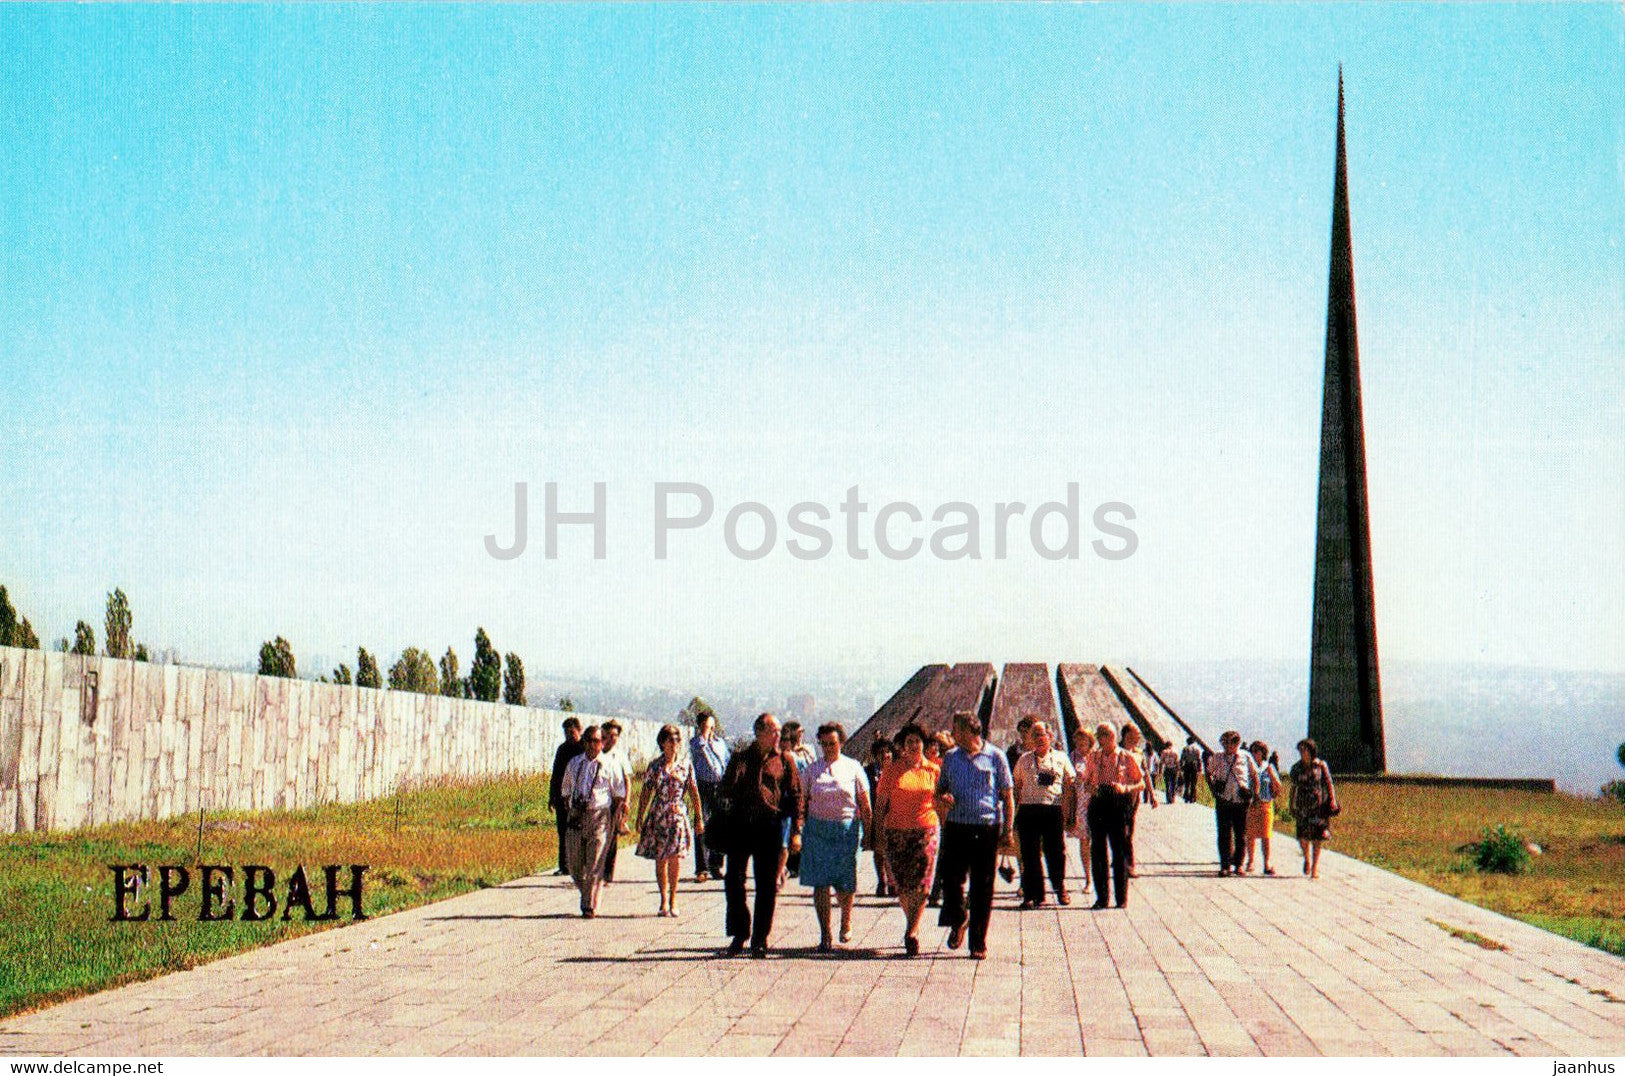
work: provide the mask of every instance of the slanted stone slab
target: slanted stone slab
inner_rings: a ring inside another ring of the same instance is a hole
[[[935,664],[922,667],[861,726],[850,735],[844,749],[846,754],[867,763],[871,745],[878,739],[891,739],[902,726],[913,719],[922,699],[949,670],[948,665]]]
[[[986,733],[990,742],[1002,749],[1015,742],[1017,725],[1024,717],[1033,716],[1048,723],[1059,734],[1058,711],[1046,663],[1006,663],[998,680]]]
[[[1070,750],[1077,732],[1081,727],[1092,732],[1097,724],[1106,723],[1119,730],[1132,717],[1102,671],[1102,667],[1094,664],[1064,663],[1057,667],[1057,684],[1061,711],[1067,734],[1067,742]]]
[[[995,669],[990,663],[958,663],[935,682],[922,698],[914,720],[929,732],[950,732],[954,714],[967,711],[978,715],[986,729],[990,715],[995,683]]]

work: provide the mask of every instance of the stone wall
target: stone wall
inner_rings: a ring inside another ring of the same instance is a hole
[[[123,821],[160,819],[199,810],[271,810],[384,797],[425,778],[466,778],[547,770],[562,734],[559,711],[280,678],[223,670],[0,647],[0,833],[63,830]],[[652,757],[657,724],[624,720],[623,742],[634,760]],[[584,725],[600,719],[579,713]]]

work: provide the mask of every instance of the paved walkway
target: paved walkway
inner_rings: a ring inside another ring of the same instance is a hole
[[[650,866],[624,850],[620,861],[630,878],[609,888],[596,921],[580,921],[568,879],[532,877],[429,906],[306,937],[0,1023],[0,1052],[36,1054],[915,1054],[1278,1055],[1282,1054],[1625,1055],[1625,961],[1444,896],[1369,866],[1328,853],[1317,883],[1302,878],[1295,846],[1277,844],[1279,878],[1220,879],[1214,876],[1211,814],[1200,806],[1141,811],[1138,840],[1141,870],[1127,911],[1093,912],[1078,898],[1070,908],[1017,913],[1010,887],[1001,886],[985,963],[945,949],[939,929],[924,929],[921,958],[900,959],[901,915],[893,903],[860,896],[852,948],[841,958],[818,957],[810,899],[793,880],[780,907],[771,960],[721,959],[722,887],[685,883],[680,920],[658,919]],[[1493,952],[1456,939],[1436,923],[1477,932],[1507,947]]]

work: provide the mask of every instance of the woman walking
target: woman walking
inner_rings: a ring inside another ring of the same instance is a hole
[[[1018,836],[1022,868],[1023,891],[1022,910],[1041,907],[1045,904],[1045,867],[1057,901],[1064,906],[1071,903],[1065,884],[1065,831],[1068,812],[1074,804],[1076,773],[1065,753],[1055,750],[1048,724],[1036,719],[1029,728],[1030,750],[1020,756],[1012,776],[1016,806],[1015,828]]]
[[[831,922],[832,889],[841,906],[840,943],[850,942],[852,908],[857,885],[857,869],[861,841],[872,833],[872,815],[867,779],[860,763],[842,754],[846,736],[842,725],[832,722],[819,727],[816,737],[822,756],[808,767],[803,785],[803,842],[799,877],[803,885],[813,888],[821,938],[817,951],[827,953],[833,950]]]
[[[1092,860],[1091,843],[1087,820],[1087,812],[1090,800],[1090,790],[1081,777],[1083,769],[1096,744],[1094,735],[1088,730],[1080,727],[1074,734],[1075,746],[1070,759],[1076,775],[1073,813],[1069,820],[1069,830],[1078,841],[1080,861],[1083,873],[1083,892],[1091,888]]]
[[[864,768],[869,787],[877,796],[881,775],[896,755],[892,741],[878,737],[870,746],[870,763]],[[884,842],[876,831],[870,830],[869,841],[876,878],[875,897],[896,896],[895,884],[890,880],[890,873],[885,859]],[[877,823],[883,821],[877,814]]]
[[[1254,741],[1248,748],[1258,766],[1259,789],[1257,798],[1248,806],[1245,834],[1247,846],[1244,872],[1252,872],[1255,860],[1255,843],[1262,844],[1262,866],[1264,875],[1273,876],[1276,872],[1271,865],[1271,839],[1274,815],[1273,803],[1280,794],[1282,786],[1280,775],[1270,759],[1269,747],[1262,741]]]
[[[905,917],[904,951],[911,957],[919,952],[918,929],[936,866],[939,822],[934,799],[941,767],[926,758],[924,751],[927,735],[918,724],[909,723],[898,734],[903,750],[883,773],[877,795],[877,811],[880,817],[886,857]]]
[[[1110,724],[1100,723],[1096,729],[1097,747],[1086,762],[1082,781],[1091,794],[1087,817],[1092,847],[1093,869],[1097,898],[1093,905],[1096,910],[1107,907],[1108,850],[1116,907],[1125,908],[1128,894],[1129,808],[1139,793],[1143,775],[1134,753],[1118,747],[1117,732]]]
[[[1318,879],[1318,864],[1323,843],[1329,836],[1329,820],[1340,812],[1329,768],[1319,756],[1316,742],[1307,738],[1297,743],[1300,759],[1290,770],[1292,785],[1290,805],[1294,815],[1296,834],[1304,858],[1303,871],[1312,879]]]
[[[603,741],[601,730],[597,725],[584,729],[581,740],[585,751],[569,763],[560,789],[568,814],[567,824],[572,845],[568,862],[580,894],[580,911],[584,918],[594,918],[602,885],[606,851],[623,819],[628,792],[623,769],[605,764],[601,752]]]
[[[679,758],[681,732],[675,725],[667,724],[658,731],[657,742],[662,754],[651,762],[645,774],[638,812],[639,840],[634,853],[655,861],[660,897],[659,917],[679,916],[676,899],[681,862],[692,846],[695,836],[704,832],[700,795],[689,758]],[[691,797],[697,821],[691,828],[685,797]]]

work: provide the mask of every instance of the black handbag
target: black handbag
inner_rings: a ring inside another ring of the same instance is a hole
[[[706,820],[704,837],[707,847],[725,852],[733,842],[737,828],[735,822],[736,806],[733,795],[719,788],[712,811]]]

